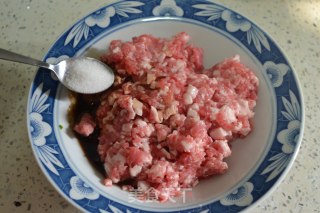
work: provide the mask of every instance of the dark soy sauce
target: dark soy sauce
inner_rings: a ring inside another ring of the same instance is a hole
[[[99,127],[97,126],[92,134],[87,137],[82,136],[73,130],[74,125],[79,122],[81,118],[84,113],[89,113],[95,119],[96,110],[100,104],[100,98],[102,94],[88,95],[84,95],[72,93],[70,97],[72,103],[69,110],[69,118],[70,127],[74,133],[78,140],[80,145],[91,165],[104,177],[108,176],[105,171],[103,163],[100,159],[97,149],[99,142],[98,138],[99,136]],[[122,186],[129,185],[137,187],[137,181],[133,179],[128,179],[116,184],[120,189]]]
[[[91,114],[94,119],[95,117],[95,113],[98,106],[99,106],[101,94],[89,95],[84,95],[76,94],[72,93],[70,98],[71,98],[72,105],[70,106],[69,117],[70,127],[76,136],[83,150],[91,165],[101,174],[105,177],[106,173],[102,162],[100,159],[97,149],[99,143],[98,139],[99,135],[99,129],[97,126],[91,136],[85,137],[77,133],[73,129],[74,125],[79,122],[83,114],[87,113]]]

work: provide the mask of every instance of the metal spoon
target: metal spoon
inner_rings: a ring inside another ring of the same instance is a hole
[[[114,80],[114,75],[113,71],[110,67],[103,63],[98,60],[92,58],[86,57],[80,57],[70,58],[63,60],[56,64],[51,64],[38,60],[28,57],[6,50],[0,48],[0,59],[32,65],[48,69],[54,72],[57,77],[62,84],[69,89],[75,92],[86,94],[91,94],[100,92],[105,90],[113,84]]]

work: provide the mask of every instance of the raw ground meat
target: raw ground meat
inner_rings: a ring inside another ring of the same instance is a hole
[[[92,116],[88,113],[84,113],[81,117],[81,119],[77,125],[75,125],[74,130],[78,133],[84,136],[88,136],[93,133],[96,126],[96,124]]]
[[[100,129],[98,151],[107,174],[104,184],[108,186],[130,179],[135,179],[134,184],[122,187],[128,190],[134,187],[146,191],[151,188],[156,189],[159,201],[165,201],[171,196],[178,196],[183,188],[195,187],[200,179],[223,173],[229,168],[224,159],[232,154],[229,143],[232,139],[247,136],[252,128],[253,110],[256,104],[258,85],[258,79],[251,70],[241,63],[238,56],[226,60],[208,69],[203,68],[203,50],[188,43],[190,36],[183,32],[173,36],[172,40],[159,38],[148,35],[142,35],[134,38],[129,43],[118,40],[111,41],[108,52],[102,56],[101,60],[114,68],[116,72],[116,78],[113,88],[104,93],[96,113],[97,124]]]

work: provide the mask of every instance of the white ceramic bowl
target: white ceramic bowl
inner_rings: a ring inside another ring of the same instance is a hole
[[[30,90],[28,109],[28,127],[31,144],[36,158],[45,175],[57,190],[69,201],[81,210],[92,212],[164,212],[172,211],[187,212],[236,212],[246,209],[254,204],[275,187],[286,174],[298,152],[303,129],[303,104],[300,89],[293,70],[285,56],[273,40],[255,24],[237,13],[219,5],[205,1],[176,1],[172,0],[152,1],[118,1],[96,11],[80,20],[60,37],[45,56],[46,61],[55,62],[67,57],[82,55],[97,57],[106,51],[107,46],[112,39],[130,40],[132,37],[147,33],[155,36],[168,38],[183,30],[192,36],[191,43],[204,49],[204,63],[207,68],[224,59],[239,54],[242,62],[254,70],[260,81],[259,95],[254,122],[255,126],[253,132],[247,137],[234,142],[232,148],[233,155],[227,159],[229,169],[226,174],[200,181],[200,184],[191,190],[186,190],[181,197],[170,200],[164,204],[155,202],[140,202],[131,194],[122,190],[118,186],[106,187],[100,181],[104,178],[90,164],[69,126],[67,115],[70,103],[67,90],[58,83],[57,79],[48,72],[39,69]]]

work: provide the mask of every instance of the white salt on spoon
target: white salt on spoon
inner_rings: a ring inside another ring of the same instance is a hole
[[[73,91],[76,91],[80,93],[88,94],[100,92],[108,88],[113,84],[114,80],[114,74],[111,69],[103,63],[97,60],[91,58],[85,57],[81,57],[77,58],[74,58],[67,60],[66,71],[63,77],[62,82],[66,87]]]
[[[49,64],[45,62],[34,59],[15,53],[5,50],[0,48],[0,59],[2,59],[32,65],[42,67],[53,71],[63,85],[69,89],[75,92],[86,94],[90,94],[102,92],[108,88],[113,84],[114,80],[114,75],[113,71],[110,67],[96,59],[85,57],[68,58],[56,64]]]

